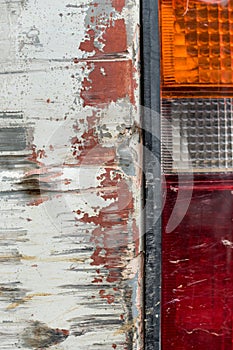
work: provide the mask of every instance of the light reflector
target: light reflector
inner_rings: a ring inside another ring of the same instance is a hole
[[[211,172],[228,171],[233,170],[233,99],[229,98],[223,99],[200,99],[191,98],[187,99],[162,99],[162,162],[165,173],[183,172]]]

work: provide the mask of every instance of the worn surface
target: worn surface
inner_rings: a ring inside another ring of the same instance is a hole
[[[160,304],[161,282],[161,268],[160,264],[161,258],[161,224],[162,198],[161,183],[160,134],[160,49],[159,37],[158,0],[146,0],[142,2],[142,48],[143,70],[142,74],[143,92],[143,114],[144,146],[143,166],[145,179],[145,202],[144,219],[145,223],[144,227],[145,233],[145,265],[144,269],[145,279],[145,298],[144,302],[145,312],[145,329],[144,333],[146,350],[158,350],[161,348],[160,337]]]
[[[139,11],[137,2],[120,0],[75,1],[59,0],[49,2],[44,0],[0,0],[0,38],[1,44],[0,67],[0,176],[1,204],[0,239],[0,349],[43,349],[47,348],[64,350],[91,349],[142,349],[142,296],[141,211],[141,145],[139,107],[139,52],[138,21]]]

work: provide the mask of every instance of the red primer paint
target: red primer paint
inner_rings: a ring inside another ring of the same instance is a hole
[[[49,199],[49,196],[44,196],[46,197],[41,197],[38,199],[32,201],[27,204],[29,206],[38,206],[46,201],[50,200]]]
[[[100,188],[104,189],[102,190],[104,191],[99,191],[99,195],[106,200],[109,199],[116,199],[117,197],[117,191],[114,190],[119,182],[122,178],[122,174],[121,173],[117,173],[114,168],[106,168],[104,173],[99,176],[98,179],[101,180],[99,189]]]
[[[98,53],[100,52],[98,48],[96,47],[95,46],[95,41],[94,43],[95,38],[95,34],[96,34],[94,30],[93,29],[89,29],[87,32],[87,38],[82,42],[81,43],[79,47],[80,50],[85,52],[89,52],[96,51],[96,53]]]
[[[88,124],[87,131],[84,132],[80,139],[75,135],[71,140],[71,147],[73,156],[77,159],[79,165],[82,164],[82,165],[93,164],[97,165],[112,164],[114,161],[116,156],[114,147],[105,147],[100,144],[98,139],[98,135],[96,133],[96,125],[98,118],[94,115],[87,118]],[[77,127],[74,125],[74,129]]]
[[[133,218],[132,227],[133,234],[135,246],[135,253],[137,256],[140,252],[140,247],[139,242],[140,244],[139,237],[139,233],[140,235],[139,229],[136,223],[136,220],[134,219]]]
[[[95,279],[91,282],[94,283],[102,283],[103,281],[103,279],[101,278],[93,278]]]
[[[102,298],[107,299],[108,304],[110,304],[114,302],[114,296],[110,294],[106,294],[105,291],[106,290],[101,290],[100,289],[99,294],[101,297]]]
[[[32,149],[32,154],[27,158],[28,160],[38,164],[39,165],[43,166],[44,164],[37,159],[41,159],[47,157],[46,152],[45,154],[45,150],[40,150],[42,149],[37,150],[37,147],[34,145],[32,145],[31,151]]]
[[[125,6],[125,0],[111,0],[112,4],[112,6],[117,10],[115,11],[121,12],[122,12],[122,11]]]
[[[105,45],[103,49],[104,53],[110,53],[123,52],[127,50],[127,38],[126,27],[124,19],[119,19],[114,21],[111,21],[111,25],[108,27],[103,35],[103,41]]]
[[[121,272],[125,265],[125,261],[124,258],[127,259],[127,248],[129,243],[132,242],[132,237],[130,238],[128,231],[128,221],[134,210],[132,194],[130,192],[128,184],[125,179],[120,179],[122,180],[115,185],[116,198],[115,202],[100,210],[99,215],[90,217],[87,213],[80,220],[87,223],[95,223],[97,226],[92,233],[92,237],[91,241],[95,243],[95,250],[91,257],[93,261],[91,265],[98,266],[103,265],[109,272],[105,282],[113,283],[121,280]],[[109,185],[111,179],[109,171],[106,171],[106,184]],[[115,184],[115,179],[112,179],[114,186]]]
[[[63,329],[58,329],[57,327],[56,332],[60,333],[60,332],[66,337],[68,337],[70,333],[69,330]]]
[[[113,197],[117,197],[116,201],[108,206],[100,210],[99,215],[90,217],[86,212],[81,220],[87,223],[93,223],[97,225],[101,225],[102,228],[107,228],[118,225],[124,225],[127,221],[129,217],[129,213],[133,208],[133,201],[132,194],[128,191],[128,186],[125,180],[123,180],[119,183],[118,183],[115,189],[116,193]]]
[[[129,187],[129,184],[121,172],[116,170],[116,156],[114,148],[106,148],[101,144],[96,131],[99,119],[95,112],[91,117],[87,118],[88,123],[87,128],[81,137],[74,136],[71,140],[71,146],[73,155],[77,160],[79,164],[109,165],[105,168],[105,172],[98,177],[100,181],[99,190],[99,196],[106,200],[110,199],[115,201],[106,207],[101,209],[97,215],[90,216],[85,212],[82,218],[77,218],[77,220],[87,223],[94,223],[97,227],[92,231],[91,242],[94,243],[95,249],[92,255],[92,266],[102,267],[109,271],[105,277],[100,276],[100,268],[96,269],[96,276],[92,282],[101,284],[107,283],[114,284],[122,281],[122,272],[127,264],[128,254],[128,245],[134,242],[138,233],[135,222],[130,236],[129,231],[129,221],[134,213],[134,206],[132,194]],[[97,96],[94,103],[99,104],[98,99],[107,103],[111,101],[130,94],[131,85],[128,87],[128,81],[125,77],[129,76],[127,69],[132,73],[132,61],[125,61],[121,62],[115,62],[99,63],[95,64],[94,74],[90,73],[89,79],[92,80],[90,91],[85,91],[89,100],[92,88],[97,94],[101,93],[101,96]],[[113,303],[118,292],[118,288],[112,289],[110,293],[104,289],[100,289],[99,294],[101,298],[106,299],[107,303]],[[99,78],[100,70],[104,65],[105,76]],[[103,78],[107,77],[107,86],[105,87]],[[123,86],[122,90],[118,89],[117,84]],[[109,91],[111,85],[114,91]],[[78,127],[74,124],[74,131]],[[121,73],[119,79],[117,72]],[[90,83],[86,81],[87,85]],[[97,76],[95,72],[98,72]]]
[[[88,63],[90,70],[94,63],[94,69],[90,73],[88,79],[84,77],[82,88],[80,95],[84,101],[84,106],[93,106],[104,107],[111,102],[115,102],[119,99],[129,97],[131,103],[135,104],[134,90],[136,86],[133,76],[134,75],[132,62],[130,59],[125,61],[98,62],[92,63]]]
[[[104,27],[104,31],[101,39],[98,39],[99,42],[104,43],[104,48],[100,51],[97,46],[95,40],[97,40],[97,32],[93,29],[89,29],[87,32],[87,38],[80,44],[79,49],[85,52],[91,52],[95,51],[95,56],[98,56],[104,54],[123,52],[127,50],[127,38],[126,27],[124,19],[120,19],[113,21],[111,20],[108,27]]]
[[[68,178],[64,179],[64,184],[67,185],[71,184],[71,179],[66,179]]]

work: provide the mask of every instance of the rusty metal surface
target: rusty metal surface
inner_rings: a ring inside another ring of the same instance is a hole
[[[57,0],[48,2],[44,0],[0,0],[0,39],[1,43],[0,68],[0,176],[1,204],[0,239],[0,349],[43,349],[47,348],[63,350],[92,349],[143,349],[142,309],[141,168],[141,146],[139,100],[139,5],[137,1],[112,0],[82,1]]]

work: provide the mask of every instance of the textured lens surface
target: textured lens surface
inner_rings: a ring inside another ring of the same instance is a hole
[[[233,1],[219,0],[214,1],[210,0],[161,0],[161,19],[162,51],[163,82],[164,86],[185,85],[217,85],[228,86],[233,85]]]
[[[233,99],[226,99],[163,99],[162,104],[162,156],[163,168],[165,173],[172,173],[178,171],[210,172],[217,171],[230,171],[233,167]]]

